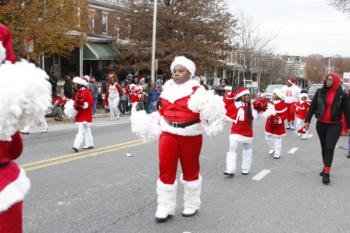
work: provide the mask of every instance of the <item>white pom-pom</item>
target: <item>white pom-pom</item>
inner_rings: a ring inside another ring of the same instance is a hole
[[[0,66],[0,140],[9,140],[14,133],[28,125],[32,124],[44,117],[47,110],[51,103],[51,84],[47,81],[48,77],[45,71],[26,61],[23,60],[14,64],[8,61],[1,65]]]
[[[161,132],[160,126],[159,124],[160,116],[158,112],[154,112],[151,114],[147,114],[145,110],[139,111],[134,110],[136,111],[132,111],[131,118],[131,129],[134,134],[140,137],[144,140],[145,143],[150,143],[154,141],[158,140],[159,136]]]
[[[188,103],[188,108],[192,111],[197,113],[203,110],[206,106],[205,106],[207,103],[207,91],[203,88],[201,87],[197,89],[195,93],[191,95],[189,100]]]
[[[1,40],[0,42],[0,65],[4,60],[5,62],[6,56],[6,50],[3,46]]]
[[[69,118],[73,118],[75,117],[77,112],[74,107],[74,101],[70,99],[70,100],[67,101],[64,106],[64,114]]]
[[[269,103],[266,110],[263,114],[264,117],[267,118],[271,116],[272,116],[276,115],[276,111],[274,105]]]

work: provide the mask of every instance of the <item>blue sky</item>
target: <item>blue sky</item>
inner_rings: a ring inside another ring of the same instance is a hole
[[[231,12],[239,18],[243,15],[247,18],[253,18],[254,22],[261,26],[261,31],[267,35],[276,35],[277,37],[273,40],[272,44],[275,49],[276,53],[294,55],[301,55],[306,56],[313,53],[317,53],[326,56],[340,55],[350,57],[350,15],[348,16],[330,6],[328,0],[225,0]]]

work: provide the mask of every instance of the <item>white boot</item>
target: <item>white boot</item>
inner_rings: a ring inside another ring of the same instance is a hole
[[[164,222],[175,213],[176,205],[176,199],[177,183],[176,179],[174,184],[164,184],[159,178],[157,181],[157,210],[155,214],[155,218],[157,222]]]
[[[224,174],[230,176],[234,176],[235,170],[236,172],[236,167],[237,153],[229,152],[227,152],[226,161],[226,171],[225,169]]]
[[[202,178],[199,174],[199,176],[198,180],[190,181],[184,181],[182,176],[181,182],[183,183],[184,187],[184,209],[182,213],[183,217],[189,217],[195,215],[199,209],[201,204],[200,198],[202,182]]]

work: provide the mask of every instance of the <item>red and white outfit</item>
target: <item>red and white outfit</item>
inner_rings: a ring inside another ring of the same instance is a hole
[[[143,93],[141,85],[137,84],[131,84],[129,88],[130,96],[130,101],[133,106],[134,106],[141,101],[143,96],[144,96],[144,93]]]
[[[120,98],[123,94],[123,91],[120,85],[116,82],[112,83],[109,83],[106,89],[106,95],[105,97],[108,102],[109,109],[110,111],[112,121],[113,120],[116,118],[119,119],[120,117],[120,112],[118,107],[120,99]]]
[[[72,82],[80,85],[79,89],[76,93],[74,97],[74,107],[76,110],[75,121],[78,126],[78,132],[74,140],[73,149],[77,151],[81,148],[84,142],[83,148],[93,148],[94,144],[93,137],[91,131],[90,126],[92,122],[92,117],[93,109],[92,111],[93,103],[93,98],[90,91],[87,87],[88,81],[83,78],[75,77]]]
[[[0,100],[2,105],[11,106],[7,108],[4,107],[0,108],[0,212],[0,233],[22,233],[22,208],[24,198],[30,188],[30,182],[26,175],[25,171],[13,161],[21,155],[23,148],[23,143],[21,135],[18,130],[28,124],[30,124],[43,117],[51,101],[50,97],[51,87],[47,80],[48,76],[45,72],[24,60],[17,62],[13,51],[11,37],[11,31],[0,23]],[[3,63],[4,60],[11,61]]]
[[[284,102],[280,100],[274,100],[270,102],[266,111],[267,115],[267,118],[265,126],[265,134],[266,134],[265,138],[269,146],[269,154],[273,154],[275,158],[279,158],[281,154],[282,148],[282,137],[286,135],[284,120],[286,119],[287,115],[288,106]],[[272,91],[280,98],[284,97],[280,90],[276,89]]]
[[[295,104],[299,101],[298,97],[301,91],[301,90],[296,84],[296,79],[295,77],[291,77],[288,81],[291,85],[292,84],[290,87],[286,86],[283,86],[281,89],[284,99],[285,105],[286,103],[288,107],[287,114],[287,128],[294,129],[295,113]]]
[[[242,174],[248,174],[250,170],[252,162],[252,148],[251,144],[253,140],[253,134],[252,123],[253,119],[257,117],[257,112],[251,108],[252,116],[249,116],[249,106],[242,101],[238,101],[239,98],[249,93],[248,89],[244,88],[239,88],[236,92],[235,97],[236,101],[231,106],[228,110],[226,114],[229,120],[232,124],[231,133],[229,139],[230,143],[230,147],[229,151],[226,156],[226,169],[224,174],[229,175],[229,174],[233,175],[236,171],[236,165],[238,150],[239,145],[242,145]]]
[[[157,207],[156,218],[164,218],[175,213],[177,183],[176,179],[177,167],[179,160],[181,164],[183,173],[181,177],[181,182],[184,186],[184,209],[183,214],[192,214],[199,210],[201,202],[200,197],[202,182],[199,160],[203,139],[202,135],[204,130],[209,134],[216,134],[224,128],[221,123],[225,113],[224,103],[221,98],[210,91],[206,91],[197,81],[191,79],[182,84],[177,84],[171,79],[164,84],[162,92],[160,96],[161,106],[159,110],[149,115],[144,111],[133,111],[131,116],[132,130],[134,133],[148,141],[153,133],[152,139],[156,139],[159,134],[159,165],[160,173],[157,182],[157,197],[158,206]],[[175,65],[182,65],[194,75],[195,69],[195,64],[187,58],[182,57],[176,57],[171,66],[172,72]]]
[[[18,132],[12,136],[11,141],[0,141],[0,233],[22,233],[22,208],[24,196],[26,195],[30,188],[30,182],[26,175],[25,171],[14,162],[13,161],[21,155],[23,148],[23,144],[21,134]]]
[[[299,95],[299,99],[300,99],[298,103],[296,103],[296,130],[297,132],[303,129],[310,104],[307,100],[303,101],[304,100],[300,100],[305,97],[307,98],[309,96],[305,93],[303,93]],[[302,135],[299,133],[298,132],[298,136],[302,136],[303,140],[304,139],[308,138],[307,137],[308,132],[306,130]]]

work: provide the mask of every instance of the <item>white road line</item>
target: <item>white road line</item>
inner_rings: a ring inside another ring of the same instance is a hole
[[[288,154],[294,154],[298,149],[298,147],[295,147],[291,148],[288,152]]]
[[[252,179],[252,180],[259,181],[265,177],[265,176],[271,172],[271,170],[263,169],[262,171],[255,175]]]

